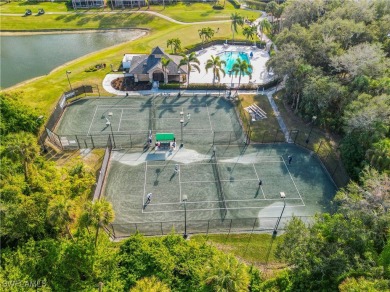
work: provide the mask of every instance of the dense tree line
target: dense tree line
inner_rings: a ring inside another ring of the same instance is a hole
[[[119,246],[109,241],[107,234],[99,231],[114,219],[114,214],[110,203],[103,199],[96,202],[91,202],[91,191],[95,182],[94,174],[80,162],[73,163],[71,167],[59,167],[44,158],[35,135],[43,120],[35,111],[20,103],[17,96],[10,96],[4,94],[0,96],[2,121],[1,125],[2,137],[0,150],[1,162],[0,175],[1,203],[0,216],[1,257],[0,264],[0,286],[8,291],[35,291],[37,287],[44,291],[88,291],[95,290],[101,285],[107,291],[150,291],[154,289],[158,291],[213,291],[217,290],[238,291],[247,291],[251,285],[260,284],[259,271],[239,262],[234,256],[227,256],[210,246],[190,241],[186,241],[179,236],[172,235],[162,238],[145,238],[140,235],[135,235]]]
[[[280,76],[285,77],[285,90],[283,97],[293,110],[305,120],[310,122],[313,116],[317,117],[315,122],[324,129],[345,136],[340,146],[344,163],[351,176],[357,180],[360,171],[367,165],[373,164],[380,170],[387,171],[390,167],[390,150],[389,146],[390,128],[390,82],[389,73],[390,39],[388,35],[390,28],[390,5],[388,1],[354,1],[292,0],[286,2],[280,18],[282,31],[273,37],[278,48],[266,66]]]
[[[92,203],[90,197],[95,180],[94,174],[80,162],[68,167],[60,167],[42,157],[36,135],[44,119],[37,111],[22,104],[17,96],[0,94],[1,121],[0,172],[0,237],[1,243],[0,282],[4,291],[35,291],[34,283],[43,291],[93,291],[102,286],[104,291],[390,291],[389,199],[390,189],[390,130],[389,66],[390,44],[387,34],[390,30],[390,5],[388,1],[291,0],[281,4],[271,0],[265,8],[272,16],[272,28],[263,31],[273,33],[277,47],[268,65],[280,76],[285,76],[284,99],[303,120],[311,121],[312,116],[317,116],[316,122],[325,129],[343,135],[341,149],[345,164],[355,180],[337,193],[333,201],[332,213],[317,215],[308,226],[298,219],[293,219],[288,225],[276,253],[279,258],[287,263],[288,267],[266,281],[256,268],[247,266],[231,255],[227,255],[206,244],[202,244],[173,235],[155,238],[147,238],[137,234],[120,244],[111,242],[101,228],[115,218],[110,204],[104,200]],[[208,67],[214,70],[217,65],[213,63]]]

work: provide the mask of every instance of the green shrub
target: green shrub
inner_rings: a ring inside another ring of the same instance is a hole
[[[85,69],[85,72],[94,72],[98,70],[95,66],[92,66],[87,69]]]
[[[223,10],[224,8],[224,6],[220,4],[215,4],[213,7],[213,9],[218,10]]]
[[[239,90],[255,90],[259,87],[255,84],[240,84]]]
[[[237,9],[239,9],[241,6],[241,4],[236,0],[229,0],[230,3]]]
[[[253,9],[260,10],[264,11],[266,7],[266,3],[253,0],[246,0],[244,1],[247,5],[247,6]]]
[[[180,83],[169,83],[167,84],[159,84],[159,89],[180,89]]]
[[[228,87],[224,84],[214,84],[216,85],[210,84],[189,84],[187,88],[187,89],[192,90],[226,90],[227,88]]]
[[[91,66],[87,69],[83,70],[86,72],[94,72],[101,69],[105,69],[106,68],[106,64],[104,63],[100,63],[102,64],[97,64],[93,66]]]
[[[261,89],[262,91],[263,87],[265,91],[266,90],[275,86],[280,82],[280,79],[277,78],[269,82],[258,86],[259,90]]]

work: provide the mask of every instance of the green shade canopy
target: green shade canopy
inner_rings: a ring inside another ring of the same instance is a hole
[[[156,133],[156,141],[173,141],[175,137],[173,133]]]

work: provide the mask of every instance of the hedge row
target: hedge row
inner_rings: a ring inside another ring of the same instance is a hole
[[[258,10],[265,11],[265,10],[267,3],[257,1],[253,0],[246,0],[244,1],[249,8]]]
[[[227,88],[226,84],[214,84],[216,85],[210,84],[189,84],[187,88],[189,90],[226,90]]]
[[[182,88],[181,85],[177,83],[171,83],[167,84],[161,84],[159,85],[159,89],[175,89],[180,90],[178,89],[199,90],[227,90],[231,87],[225,84],[200,84],[202,83],[196,84],[191,84],[187,87],[186,88],[184,84]],[[280,80],[279,79],[275,79],[275,80],[269,82],[265,84],[260,85],[254,84],[241,84],[239,88],[239,90],[266,90],[277,85]]]
[[[159,84],[159,89],[180,89],[181,85],[178,83],[170,83],[166,84]]]
[[[218,10],[223,10],[224,8],[225,7],[221,4],[215,4],[214,6],[213,4],[213,9]]]
[[[241,5],[237,0],[229,0],[230,4],[231,2],[233,6],[237,9],[238,9],[242,6]]]

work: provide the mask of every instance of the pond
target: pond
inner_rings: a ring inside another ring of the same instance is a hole
[[[60,33],[50,34],[18,35],[6,36],[0,36],[1,50],[1,73],[0,84],[1,88],[6,88],[26,80],[46,74],[57,67],[77,58],[102,49],[111,46],[131,40],[143,34],[145,31],[137,30],[113,30],[115,31],[72,33],[58,34]]]

